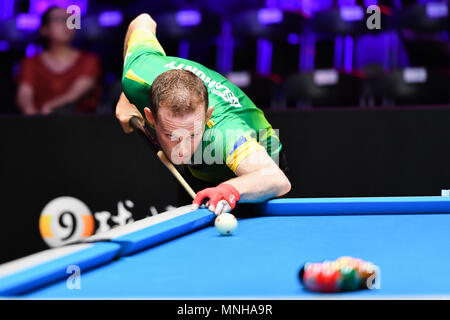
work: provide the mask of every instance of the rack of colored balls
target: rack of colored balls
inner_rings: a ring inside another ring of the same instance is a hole
[[[300,269],[299,276],[300,282],[310,291],[327,293],[351,291],[373,288],[375,282],[379,276],[379,267],[370,262],[364,261],[360,259],[349,257],[342,257],[334,261],[325,261],[318,263],[307,263]]]

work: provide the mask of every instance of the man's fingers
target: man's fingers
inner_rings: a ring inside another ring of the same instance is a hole
[[[202,204],[203,200],[209,197],[208,190],[208,188],[197,193],[195,199],[193,200],[193,204],[199,206]]]
[[[214,194],[210,197],[209,201],[209,205],[208,209],[213,212],[214,212],[218,204],[218,203],[221,199],[221,198],[220,194]]]
[[[220,201],[221,198],[220,195],[214,194],[215,195],[211,196],[208,202],[209,202],[208,209],[213,212],[215,212],[217,206]]]
[[[231,207],[230,206],[226,200],[221,200],[217,205],[214,212],[217,215],[219,215],[223,213],[229,212],[231,211]]]
[[[216,214],[219,214],[223,212],[227,212],[231,211],[239,200],[241,195],[239,193],[233,186],[223,183],[218,186],[213,188],[208,188],[198,192],[192,204],[199,206],[207,199],[209,199],[209,203],[205,205],[208,209]],[[226,201],[222,203],[221,201]]]
[[[209,206],[209,201],[207,201],[203,204],[199,205],[195,203],[195,204],[193,203],[191,208],[192,210],[196,210],[200,208],[208,208]]]
[[[133,114],[134,115],[127,115],[126,117],[119,119],[120,122],[125,133],[130,133],[134,131],[134,129],[131,125],[130,127],[130,119],[135,116],[137,116],[139,119],[140,123],[144,126],[145,124],[144,119],[137,115]]]
[[[125,133],[130,133],[134,131],[134,129],[130,124],[130,119],[133,117],[138,117],[142,125],[145,125],[145,121],[141,115],[137,113],[133,112],[134,113],[130,113],[123,111],[121,112],[119,111],[116,112],[116,117],[119,121],[122,128]]]

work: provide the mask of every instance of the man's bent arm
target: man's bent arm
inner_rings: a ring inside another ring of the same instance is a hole
[[[125,133],[129,133],[133,131],[129,124],[130,117],[136,116],[140,118],[144,123],[144,120],[141,114],[135,106],[131,104],[123,92],[122,92],[120,96],[119,100],[116,106],[116,117],[119,121]],[[129,24],[127,32],[125,37],[123,55],[124,59],[126,58],[126,54],[128,47],[128,43],[130,39],[131,35],[135,30],[140,29],[146,30],[156,34],[156,22],[147,14],[142,14],[137,17]]]
[[[264,149],[251,154],[239,164],[236,170],[237,177],[224,182],[231,185],[239,191],[240,195],[240,202],[261,202],[271,198],[281,196],[289,192],[291,188],[291,185],[288,179],[283,172],[270,157]]]
[[[125,37],[123,55],[124,59],[125,59],[127,48],[128,50],[128,43],[131,35],[135,30],[140,29],[146,30],[151,32],[156,35],[156,26],[157,26],[156,22],[152,19],[150,15],[146,14],[142,14],[138,16],[129,24],[127,32]]]
[[[289,181],[285,175],[270,157],[265,150],[261,150],[252,153],[238,165],[236,172],[238,177],[228,180],[216,187],[212,188],[207,188],[198,192],[193,202],[193,209],[197,209],[208,198],[208,209],[218,215],[224,212],[228,212],[233,209],[237,202],[261,202],[271,198],[281,196],[290,191],[291,185]]]

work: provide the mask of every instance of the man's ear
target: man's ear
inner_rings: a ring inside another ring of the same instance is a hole
[[[151,110],[147,107],[145,107],[144,110],[145,115],[148,122],[151,127],[154,128],[155,126],[155,120],[154,115],[153,115]]]
[[[214,109],[214,106],[212,106],[208,108],[206,112],[206,122],[207,122],[211,119],[212,113]]]

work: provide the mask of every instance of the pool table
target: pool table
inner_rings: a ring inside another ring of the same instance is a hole
[[[207,299],[216,298],[271,299],[360,298],[365,299],[450,297],[450,249],[450,197],[428,196],[422,197],[315,198],[275,199],[257,205],[257,216],[239,219],[238,229],[230,236],[221,236],[214,228],[214,214],[205,209],[192,210],[188,205],[138,221],[91,237],[82,242],[47,250],[0,266],[0,296],[27,299],[111,299]],[[379,267],[379,285],[370,290],[325,294],[307,291],[299,282],[298,273],[303,263],[337,259],[342,256],[351,256],[372,262]],[[74,278],[70,265],[78,268],[80,273]]]

